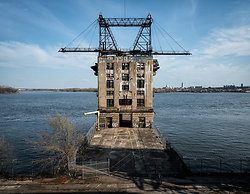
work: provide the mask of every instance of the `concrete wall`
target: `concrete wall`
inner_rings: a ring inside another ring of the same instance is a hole
[[[106,123],[105,118],[108,117],[112,117],[113,126],[119,126],[119,114],[126,113],[131,113],[133,126],[137,126],[139,121],[139,117],[145,117],[146,126],[150,126],[146,123],[153,122],[154,111],[153,110],[153,57],[149,57],[117,56],[99,56],[98,59],[98,108],[101,113],[100,125],[107,127],[105,124]],[[121,99],[132,99],[132,105],[120,105],[119,100]],[[144,80],[144,88],[137,88],[137,80]],[[114,99],[114,106],[110,107],[107,106],[107,99]],[[107,88],[107,80],[113,80],[114,88]],[[137,106],[137,99],[144,99],[144,106]],[[122,74],[129,74],[129,80],[127,81],[122,80]],[[108,69],[106,63],[113,64],[114,69]],[[122,69],[123,64],[129,64],[129,69]],[[138,95],[136,91],[144,91],[144,95]],[[128,85],[129,91],[123,90],[123,86]],[[136,74],[144,74],[144,78],[139,78]],[[113,91],[114,95],[107,95],[107,91]],[[144,68],[138,70],[138,66],[144,64]],[[107,74],[114,75],[110,77],[107,77]]]

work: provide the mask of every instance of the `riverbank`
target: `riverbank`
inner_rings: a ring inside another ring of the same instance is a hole
[[[20,89],[20,91],[46,91],[61,92],[96,92],[99,90],[96,88],[67,88],[63,89]]]
[[[6,86],[0,86],[0,94],[7,94],[18,93],[18,89]]]
[[[170,93],[181,92],[200,93],[217,93],[228,92],[232,92],[243,93],[250,92],[250,88],[230,88],[232,89],[224,88],[154,88],[154,93]],[[19,91],[45,91],[62,92],[98,92],[98,89],[96,88],[66,88],[62,89],[19,89]]]
[[[182,92],[199,93],[219,93],[230,92],[243,93],[250,92],[250,88],[234,88],[230,89],[226,88],[154,88],[154,93],[165,93],[178,92]]]

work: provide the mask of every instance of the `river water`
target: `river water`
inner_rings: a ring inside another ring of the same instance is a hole
[[[250,94],[246,93],[163,93],[154,95],[155,123],[163,134],[167,137],[193,171],[206,172],[214,171],[219,172],[229,171],[240,172],[248,171],[250,167]],[[57,112],[64,113],[85,133],[92,126],[96,119],[95,115],[82,116],[84,112],[93,111],[97,109],[97,100],[96,93],[58,92],[22,92],[19,94],[0,94],[0,136],[4,136],[13,145],[17,159],[17,164],[13,170],[17,174],[32,174],[32,161],[36,160],[40,156],[31,147],[29,140],[35,140],[38,134],[44,130],[50,130],[47,120],[49,115],[53,115]]]

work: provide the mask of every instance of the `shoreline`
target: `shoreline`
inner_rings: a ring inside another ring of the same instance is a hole
[[[159,88],[155,88],[153,89],[154,93],[227,93],[225,92],[234,93],[250,93],[250,89],[229,89],[205,88],[186,88],[180,89],[182,88],[169,89]],[[98,89],[96,88],[66,88],[62,89],[18,89],[17,94],[18,93],[19,93],[18,91],[34,91],[34,92],[38,91],[42,91],[61,92],[98,92]]]

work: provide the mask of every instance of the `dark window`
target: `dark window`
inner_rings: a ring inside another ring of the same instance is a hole
[[[107,90],[106,95],[114,95],[114,91],[108,91]]]
[[[114,63],[107,63],[106,69],[111,70],[115,69],[114,68]]]
[[[137,70],[144,70],[145,66],[144,63],[137,63]]]
[[[125,81],[129,81],[129,74],[122,74],[122,80]]]
[[[132,105],[132,99],[119,99],[119,105]]]
[[[144,80],[137,80],[137,88],[144,88]]]
[[[122,85],[122,90],[129,91],[129,85]]]
[[[144,95],[144,91],[137,91],[137,95]]]
[[[114,105],[114,99],[107,99],[107,107],[113,107]]]
[[[109,78],[114,78],[114,74],[106,74],[106,77]]]
[[[137,106],[139,107],[143,107],[144,105],[144,99],[137,99]]]
[[[107,88],[114,88],[114,80],[107,80]]]
[[[122,63],[122,70],[129,70],[129,63]]]
[[[144,74],[137,74],[137,77],[140,78],[144,78]]]

